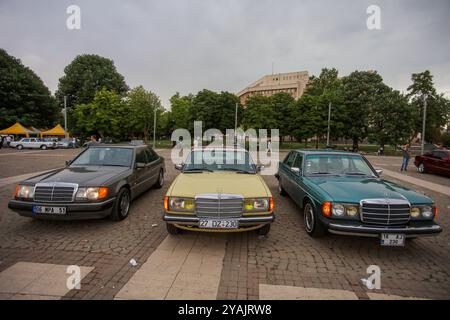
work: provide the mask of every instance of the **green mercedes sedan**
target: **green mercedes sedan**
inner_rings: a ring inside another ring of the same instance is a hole
[[[443,229],[435,222],[438,212],[437,207],[431,198],[402,186],[380,178],[381,170],[375,170],[366,158],[357,153],[328,150],[292,150],[280,164],[276,176],[279,182],[279,194],[284,195],[289,195],[304,212],[304,223],[306,231],[311,237],[318,237],[324,235],[327,231],[336,234],[379,237],[382,245],[391,246],[401,246],[405,244],[405,238],[409,238],[440,233]]]

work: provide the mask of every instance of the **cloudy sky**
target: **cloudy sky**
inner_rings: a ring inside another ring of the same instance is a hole
[[[184,94],[207,88],[212,90],[237,92],[262,76],[271,73],[273,62],[275,73],[307,70],[311,74],[318,74],[323,67],[336,67],[343,76],[354,70],[378,70],[388,84],[402,91],[409,85],[411,73],[431,69],[438,91],[450,93],[450,0],[386,0],[305,1],[299,0],[133,0],[128,1],[110,0],[53,0],[0,0],[0,47],[19,58],[39,75],[53,93],[56,89],[64,68],[77,54],[94,53],[113,59],[117,68],[131,87],[141,85],[159,95],[166,107],[171,95],[177,91]],[[73,4],[81,8],[81,30],[70,30],[66,27],[67,7]],[[369,30],[366,25],[368,6],[375,4],[381,8],[381,30]]]

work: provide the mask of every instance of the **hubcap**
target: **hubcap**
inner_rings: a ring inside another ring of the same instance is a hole
[[[311,232],[313,228],[314,224],[314,216],[312,208],[308,203],[305,207],[304,217],[305,221],[305,225],[308,232]]]
[[[128,193],[127,192],[123,194],[120,203],[120,209],[122,216],[126,216],[128,214],[130,203],[130,198]]]
[[[162,172],[160,172],[159,179],[159,185],[162,186],[164,182],[164,176]]]
[[[425,165],[421,164],[419,166],[419,172],[424,172],[424,166]]]

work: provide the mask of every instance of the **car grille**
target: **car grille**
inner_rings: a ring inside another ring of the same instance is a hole
[[[366,200],[361,200],[361,219],[364,223],[378,225],[403,225],[408,223],[410,219],[410,204],[407,200],[389,199],[370,199]]]
[[[77,185],[73,184],[59,183],[52,184],[37,184],[35,187],[34,200],[38,202],[71,202],[73,201],[75,190],[76,192]]]
[[[243,198],[241,195],[227,194],[203,194],[195,196],[195,210],[198,217],[207,218],[237,218],[242,216],[243,206]]]

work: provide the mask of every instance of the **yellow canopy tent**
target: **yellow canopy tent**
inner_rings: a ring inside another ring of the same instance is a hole
[[[28,130],[32,132],[29,134],[40,135],[41,131],[41,130],[38,129],[32,126],[27,128],[29,129]]]
[[[34,133],[30,130],[26,128],[18,122],[15,123],[15,124],[8,128],[0,131],[0,134],[13,135],[24,135],[28,138],[30,134],[32,134]]]
[[[66,132],[65,131],[60,124],[57,124],[55,127],[49,130],[45,131],[43,131],[40,133],[41,137],[46,136],[66,136]]]

